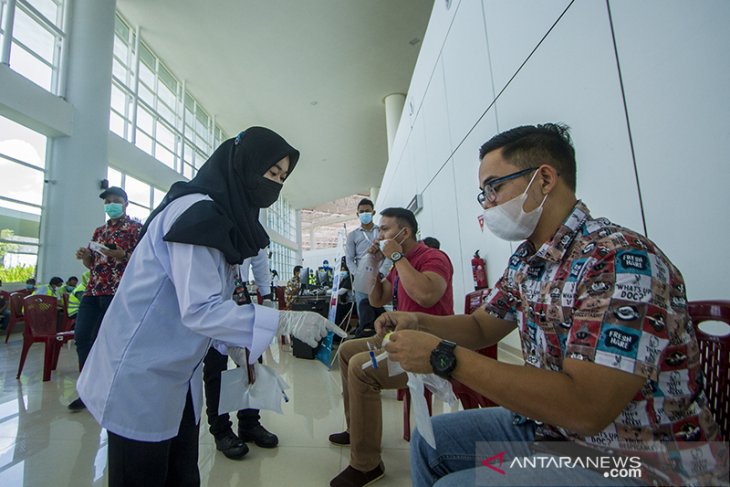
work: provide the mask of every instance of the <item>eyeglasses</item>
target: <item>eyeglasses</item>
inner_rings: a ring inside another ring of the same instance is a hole
[[[505,176],[494,179],[484,185],[484,188],[477,194],[477,200],[482,207],[486,202],[493,203],[497,200],[497,187],[502,184],[508,181],[519,177],[538,169],[538,167],[534,167],[530,168],[527,168]]]

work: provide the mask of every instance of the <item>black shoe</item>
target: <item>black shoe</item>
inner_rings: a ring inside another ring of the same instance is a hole
[[[232,430],[228,429],[226,432],[216,435],[215,440],[217,450],[221,451],[227,458],[234,459],[240,459],[248,453],[249,449],[247,445],[238,437],[234,434]]]
[[[68,405],[68,409],[72,412],[78,412],[83,410],[87,408],[81,399],[82,398],[78,398]]]
[[[278,437],[274,434],[269,432],[260,424],[256,424],[255,426],[248,428],[239,427],[238,433],[242,441],[247,442],[253,442],[258,446],[262,448],[275,448],[278,444]]]
[[[330,487],[364,487],[370,485],[380,479],[384,476],[384,467],[382,461],[377,467],[367,472],[364,472],[357,470],[350,465],[330,482]]]
[[[329,437],[329,441],[333,444],[339,446],[345,446],[350,445],[350,435],[348,431],[332,434]]]

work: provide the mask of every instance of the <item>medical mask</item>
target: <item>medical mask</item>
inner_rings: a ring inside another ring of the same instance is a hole
[[[122,204],[118,203],[110,203],[104,205],[104,211],[109,217],[113,219],[118,218],[122,216],[124,212],[124,208]]]
[[[256,189],[247,193],[252,205],[258,208],[268,208],[275,202],[276,202],[283,187],[283,184],[277,182],[261,176],[259,180],[259,183]]]
[[[25,288],[29,290],[34,289],[34,285],[30,284],[26,284],[25,287]]]
[[[518,241],[526,239],[533,233],[539,221],[547,195],[543,199],[539,207],[527,213],[523,209],[524,204],[528,196],[527,192],[535,178],[537,174],[536,172],[524,192],[520,195],[500,205],[485,210],[483,214],[485,223],[488,228],[493,234],[502,239],[509,241]]]
[[[367,213],[361,213],[359,214],[359,218],[360,222],[364,225],[369,225],[373,220],[373,215],[370,213],[365,212]]]
[[[72,292],[74,288],[73,286],[66,286],[66,290],[69,292]]]
[[[391,239],[387,239],[379,241],[378,243],[381,253],[384,253],[384,248],[386,240],[396,240],[396,241],[399,245],[403,245],[402,244],[405,239],[401,242],[397,242],[396,238],[402,233],[405,228],[403,228]]]
[[[346,279],[348,275],[348,272],[344,271],[343,270],[340,274],[340,278],[342,279]]]

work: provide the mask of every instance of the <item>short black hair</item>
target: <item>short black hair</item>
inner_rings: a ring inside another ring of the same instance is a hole
[[[427,246],[436,249],[440,249],[440,241],[437,239],[433,237],[426,237],[421,241]]]
[[[374,204],[371,200],[367,198],[362,198],[364,199],[361,199],[357,206],[358,208],[361,206],[369,205],[370,207],[374,208]]]
[[[63,283],[63,279],[59,277],[55,276],[51,278],[49,282],[50,285],[60,285]]]
[[[26,280],[26,284],[31,284],[35,285],[36,283],[36,279],[34,278],[30,278]]]
[[[534,126],[530,125],[516,127],[494,136],[481,146],[479,154],[480,161],[488,153],[501,148],[503,158],[516,167],[525,169],[543,164],[553,166],[572,191],[576,191],[576,167],[575,152],[567,125],[558,123],[546,123]]]
[[[78,277],[76,276],[71,276],[65,281],[68,282],[74,280],[78,281]]]
[[[301,271],[303,267],[300,265],[298,265],[293,268],[293,273],[296,273],[301,272]]]
[[[408,227],[411,229],[413,238],[415,238],[418,231],[418,224],[413,212],[405,208],[395,207],[387,208],[380,212],[381,217],[382,216],[395,218],[400,227]]]

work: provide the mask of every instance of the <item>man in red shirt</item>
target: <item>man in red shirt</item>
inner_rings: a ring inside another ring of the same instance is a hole
[[[116,291],[133,250],[136,246],[142,226],[140,222],[131,219],[126,213],[128,198],[125,191],[118,187],[110,187],[100,194],[100,198],[104,200],[104,209],[109,218],[107,222],[95,230],[90,245],[77,250],[76,255],[90,271],[90,277],[86,289],[79,306],[75,328],[75,338],[80,370],[84,364],[98,333],[100,325]],[[72,411],[78,411],[86,408],[80,397],[67,406]]]
[[[393,261],[393,267],[385,280],[379,280],[369,294],[369,300],[373,307],[380,307],[392,302],[394,309],[413,312],[417,311],[435,315],[454,315],[452,285],[453,267],[447,255],[440,250],[431,248],[416,239],[418,225],[413,212],[403,208],[389,208],[381,212],[380,235],[368,252],[381,254]],[[370,361],[368,343],[380,349],[383,340],[377,337],[349,341],[341,345],[340,358],[345,414],[348,428],[345,432],[329,435],[330,442],[340,446],[351,445],[350,465],[330,482],[331,487],[364,486],[382,477],[385,471],[381,458],[382,414],[380,395],[381,389],[399,389],[407,387],[407,377],[405,373],[390,377],[387,366],[363,369],[362,365]]]

